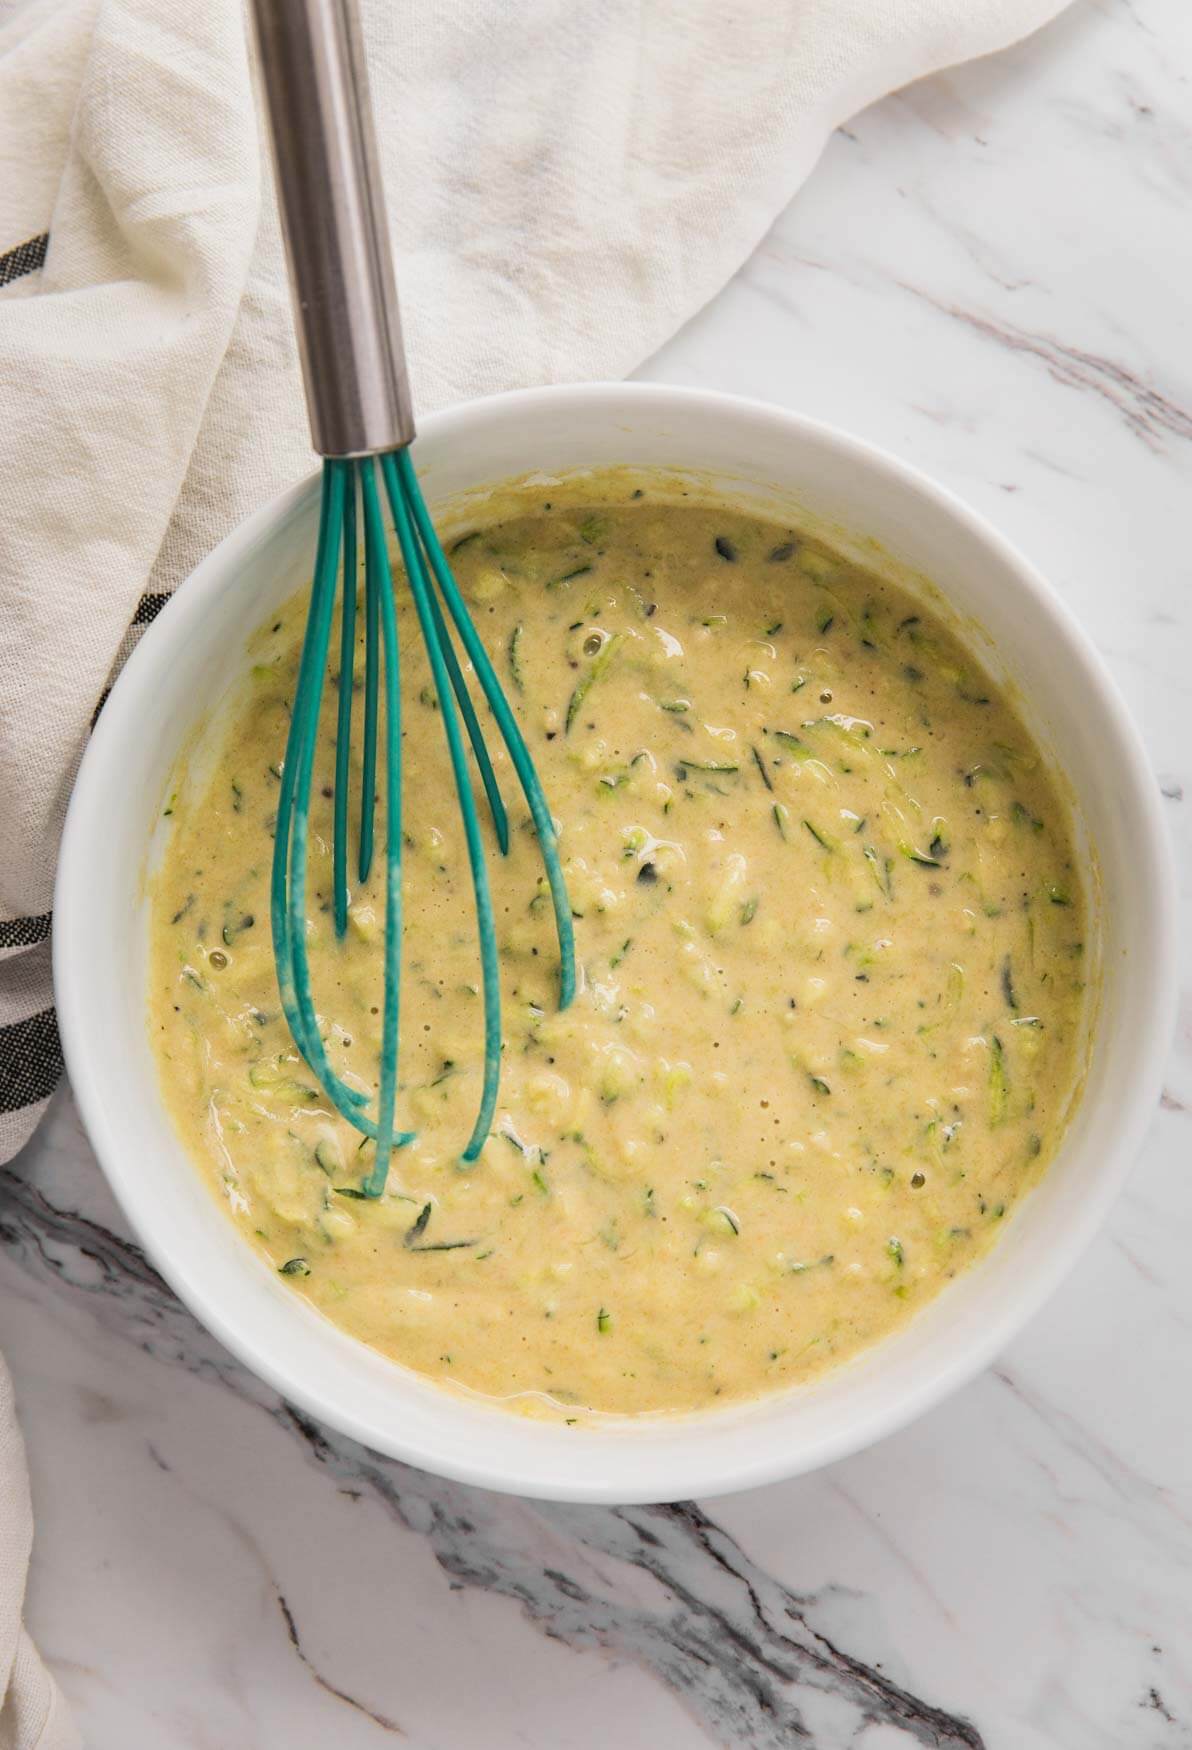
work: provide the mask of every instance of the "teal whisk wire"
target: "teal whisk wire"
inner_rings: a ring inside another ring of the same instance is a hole
[[[339,662],[339,693],[337,714],[334,795],[333,864],[334,924],[338,936],[346,932],[348,912],[347,834],[356,634],[357,574],[356,518],[357,502],[356,481],[351,477],[345,499],[341,604],[341,628]]]
[[[560,958],[559,1007],[568,1006],[576,987],[573,928],[554,826],[532,759],[437,539],[407,450],[371,458],[325,460],[319,531],[311,595],[282,773],[271,884],[273,940],[283,1010],[297,1047],[336,1110],[376,1147],[361,1191],[374,1198],[384,1191],[393,1151],[412,1141],[415,1133],[396,1128],[402,924],[402,744],[398,618],[381,494],[383,486],[430,671],[462,819],[475,907],[484,1010],[483,1077],[478,1111],[459,1161],[474,1164],[489,1135],[499,1091],[501,1036],[499,961],[484,839],[467,752],[470,746],[499,850],[509,849],[508,819],[463,666],[452,642],[448,614],[506,747],[533,819],[552,897]],[[357,869],[368,872],[375,852],[377,801],[383,801],[385,935],[380,980],[383,1019],[376,1104],[337,1074],[329,1060],[312,988],[308,941],[308,851],[310,811],[320,720],[338,596],[339,625],[332,820],[333,927],[337,938],[346,933],[350,906],[350,823],[358,821]],[[359,809],[353,809],[351,752],[358,630],[363,625],[364,698]],[[363,550],[364,610],[359,612],[359,556]]]
[[[469,736],[488,802],[499,848],[502,854],[507,854],[509,842],[508,820],[476,712],[467,689],[457,657],[446,630],[436,595],[428,586],[427,597],[434,626],[435,639],[442,653],[447,673]]]
[[[329,1065],[313,1006],[307,953],[305,900],[310,787],[334,601],[336,572],[341,538],[345,476],[350,464],[327,462],[324,469],[320,530],[312,591],[283,766],[276,825],[271,885],[271,925],[281,1005],[296,1046],[341,1115],[367,1134],[375,1134],[375,1128],[362,1112],[368,1096],[344,1083]]]
[[[533,819],[548,879],[560,950],[559,1009],[567,1009],[575,994],[574,936],[571,909],[558,853],[556,829],[537,773],[515,717],[460,594],[422,496],[408,451],[403,449],[396,458],[396,470],[408,494],[419,536],[429,557],[435,577],[507,747]]]
[[[483,847],[449,681],[441,619],[436,619],[424,555],[418,542],[403,479],[398,474],[392,454],[381,457],[381,466],[409,583],[438,698],[465,832],[477,919],[485,1022],[483,1088],[480,1109],[471,1135],[461,1157],[466,1164],[474,1161],[487,1137],[497,1097],[500,1053],[500,993],[495,929]]]
[[[462,819],[476,914],[484,1000],[483,1072],[479,1108],[460,1163],[474,1164],[490,1132],[499,1088],[501,1035],[499,964],[482,824],[473,792],[473,765],[500,853],[509,852],[509,822],[468,675],[474,676],[520,782],[544,861],[560,947],[559,1002],[565,1008],[577,988],[572,922],[553,821],[524,739],[474,627],[433,527],[408,450],[415,436],[357,0],[251,0],[313,443],[324,460],[319,528],[310,601],[281,776],[270,893],[273,944],[282,1009],[296,1047],[335,1110],[375,1146],[359,1195],[381,1196],[394,1152],[414,1139],[395,1125],[399,1085],[402,910],[402,754],[400,622],[384,507],[387,503],[431,674]],[[353,868],[360,887],[372,877],[383,833],[385,938],[380,967],[382,1026],[375,1096],[338,1075],[327,1054],[332,1027],[319,1014],[311,979],[309,937],[325,927],[308,900],[310,804],[337,599],[339,604],[338,695],[334,711],[331,928],[339,941],[351,921]],[[357,655],[364,641],[361,721],[354,723]],[[353,796],[353,748],[359,734],[361,790]]]
[[[376,565],[368,566],[366,549],[365,619],[366,633],[366,649],[364,691],[364,736],[362,770],[361,807],[358,861],[359,880],[363,885],[370,873],[373,853],[377,743],[378,669],[380,650],[380,582]]]
[[[399,1033],[402,913],[401,861],[402,848],[401,733],[399,645],[390,563],[373,462],[359,462],[366,524],[366,566],[371,567],[378,585],[377,595],[384,650],[386,751],[386,817],[385,934],[383,968],[383,1013],[376,1146],[372,1171],[363,1187],[367,1196],[379,1197],[385,1188],[392,1148],[413,1140],[413,1133],[394,1133]]]

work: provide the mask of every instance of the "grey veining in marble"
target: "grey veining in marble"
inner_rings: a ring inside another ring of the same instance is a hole
[[[841,1744],[859,1744],[868,1727],[884,1722],[907,1744],[950,1750],[978,1750],[984,1741],[970,1724],[912,1694],[835,1643],[817,1624],[817,1597],[795,1595],[759,1567],[695,1504],[613,1509],[524,1502],[513,1515],[503,1499],[389,1461],[315,1423],[248,1373],[191,1318],[131,1239],[78,1213],[58,1208],[26,1178],[17,1170],[0,1169],[0,1240],[31,1277],[74,1295],[104,1297],[123,1337],[157,1359],[212,1378],[264,1411],[348,1495],[370,1494],[405,1528],[424,1536],[450,1580],[515,1601],[542,1631],[576,1648],[598,1648],[638,1663],[680,1695],[718,1743],[756,1745],[761,1750],[817,1741],[824,1728]],[[389,1731],[401,1731],[395,1722],[328,1681],[305,1652],[290,1601],[276,1588],[277,1606],[297,1656],[325,1691]],[[657,1582],[657,1596],[646,1601],[620,1591],[616,1570],[626,1564]],[[541,1522],[528,1539],[525,1522],[531,1515]]]

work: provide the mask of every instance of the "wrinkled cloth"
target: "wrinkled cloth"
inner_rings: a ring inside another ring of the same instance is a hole
[[[254,105],[245,21],[235,0],[0,0],[0,1001],[0,1161],[28,1136],[61,1070],[48,976],[52,879],[63,811],[92,716],[131,640],[199,559],[241,518],[312,468],[277,221]],[[1010,43],[1059,11],[1059,0],[613,0],[591,7],[560,0],[460,0],[421,9],[404,0],[364,0],[364,20],[416,402],[422,410],[517,385],[622,376],[646,358],[731,277],[808,174],[832,129],[875,98],[925,73]],[[53,1689],[20,1626],[30,1527],[27,1486],[6,1378],[0,1398],[0,1750],[74,1742]]]
[[[80,1742],[60,1693],[23,1626],[22,1611],[33,1533],[33,1513],[23,1447],[14,1409],[12,1387],[6,1367],[0,1357],[0,1750],[76,1750]]]

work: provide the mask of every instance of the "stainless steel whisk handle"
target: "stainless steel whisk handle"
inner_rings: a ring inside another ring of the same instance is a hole
[[[251,0],[305,385],[314,449],[325,457],[365,456],[408,445],[415,433],[371,101],[356,0]]]

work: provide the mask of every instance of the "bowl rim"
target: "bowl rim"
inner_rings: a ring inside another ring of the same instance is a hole
[[[157,1236],[132,1172],[125,1170],[120,1125],[109,1122],[83,1014],[80,959],[69,947],[83,936],[89,896],[87,808],[109,780],[121,739],[144,730],[124,711],[135,682],[158,662],[254,549],[290,518],[317,487],[318,470],[276,496],[231,530],[177,588],[124,664],[83,755],[66,817],[54,894],[53,968],[55,996],[65,1062],[84,1127],[118,1206],[157,1269],[193,1315],[248,1369],[304,1410],[374,1450],[462,1483],[543,1499],[626,1504],[735,1492],[799,1475],[849,1455],[904,1427],[985,1369],[1036,1313],[1087,1248],[1125,1182],[1155,1106],[1176,1010],[1176,879],[1169,835],[1142,739],[1112,677],[1089,637],[1060,596],[998,530],[948,488],[884,449],[841,429],[778,405],[723,392],[653,383],[606,382],[524,389],[460,403],[425,418],[421,427],[438,440],[465,436],[479,422],[508,420],[549,403],[577,411],[623,409],[628,413],[679,414],[695,405],[746,417],[862,464],[910,497],[927,501],[1013,572],[1079,672],[1132,784],[1145,830],[1147,903],[1153,923],[1148,974],[1154,996],[1133,1049],[1138,1068],[1109,1145],[1063,1238],[1021,1288],[999,1306],[981,1335],[924,1376],[896,1402],[851,1415],[793,1455],[780,1443],[743,1441],[733,1464],[700,1462],[698,1430],[707,1412],[690,1414],[691,1450],[674,1479],[643,1480],[637,1488],[594,1471],[580,1486],[566,1476],[548,1480],[504,1462],[496,1469],[479,1446],[474,1459],[446,1457],[426,1442],[379,1434],[369,1418],[341,1406],[330,1412],[319,1392],[242,1330],[186,1268],[186,1256]]]

